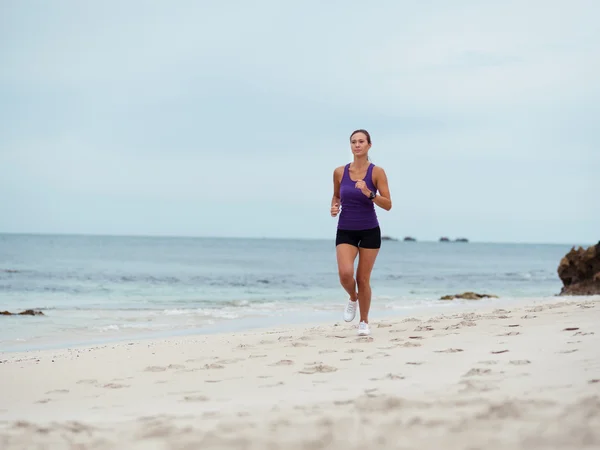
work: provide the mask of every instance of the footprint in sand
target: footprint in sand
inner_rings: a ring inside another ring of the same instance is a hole
[[[281,360],[275,363],[269,365],[271,366],[286,366],[293,365],[294,363],[294,361],[290,360]]]
[[[241,358],[235,358],[233,359],[227,359],[219,360],[214,363],[218,364],[232,364],[243,361],[245,359]]]
[[[388,374],[381,378],[370,378],[370,381],[393,380],[400,380],[405,379],[405,377],[398,374],[396,374],[388,373]]]
[[[409,336],[409,339],[418,340],[425,339],[421,336]]]
[[[457,348],[450,348],[443,350],[438,350],[434,352],[441,353],[452,353],[463,352],[463,349]]]
[[[325,349],[327,350],[323,350],[319,351],[319,354],[324,354],[333,353],[337,352],[337,350],[329,349]]]
[[[434,329],[434,328],[428,325],[424,325],[426,326],[418,326],[413,330],[417,332],[428,331],[433,331]]]
[[[406,362],[407,365],[421,365],[424,363],[422,362]]]
[[[222,369],[225,367],[221,364],[213,363],[209,364],[205,364],[203,367],[203,369],[209,370],[216,369]]]
[[[307,347],[310,345],[303,342],[293,342],[287,346],[291,347]]]
[[[377,326],[377,328],[385,328],[393,326],[391,324],[379,323]]]
[[[578,351],[578,349],[572,349],[570,350],[565,350],[557,352],[557,353],[562,354],[566,354],[573,353]]]
[[[465,327],[469,327],[476,326],[476,323],[472,321],[468,321],[464,320],[456,324],[454,324],[444,328],[445,330],[449,330],[458,329]]]
[[[398,333],[408,331],[405,329],[396,329],[392,330],[389,330],[389,333]]]
[[[499,361],[489,360],[485,361],[479,361],[478,364],[491,365],[495,365],[499,363]]]
[[[325,365],[323,364],[318,364],[320,365],[308,366],[303,369],[298,373],[307,374],[323,373],[334,372],[338,370],[338,369],[332,366]]]
[[[600,379],[593,379],[588,382],[591,384],[599,383],[600,381]]]
[[[65,389],[58,389],[60,390],[55,390],[46,392],[45,395],[58,394],[65,394],[69,393],[69,390]]]
[[[182,401],[187,402],[204,402],[209,401],[209,398],[204,395],[188,395],[184,397]]]
[[[400,347],[418,347],[422,346],[422,344],[414,342],[407,342],[403,344],[399,344]]]
[[[267,357],[267,355],[263,354],[259,355],[255,354],[253,354],[248,357],[249,358],[260,358]]]
[[[510,363],[508,364],[517,365],[526,365],[531,363],[531,361],[527,360],[513,360],[508,362]]]
[[[162,366],[149,366],[144,369],[145,372],[163,372],[167,370],[167,368]]]
[[[389,357],[391,355],[388,353],[382,352],[379,352],[375,353],[366,357],[366,359],[376,359],[385,357]]]
[[[569,327],[562,330],[565,331],[575,331],[580,329],[577,327]]]
[[[78,384],[88,384],[93,385],[98,384],[98,380],[94,379],[83,379],[85,380],[80,380],[75,383]]]
[[[472,376],[485,375],[491,374],[491,369],[490,369],[473,368],[463,375],[463,377],[468,377]]]
[[[505,353],[510,351],[506,349],[504,349],[502,350],[491,351],[492,354],[500,354]]]
[[[177,370],[181,370],[187,368],[183,365],[175,364],[169,364],[171,365],[167,366],[167,369]]]
[[[346,353],[357,353],[364,352],[364,350],[360,349],[353,348],[348,350],[347,349]]]
[[[520,332],[510,332],[506,333],[499,334],[496,336],[502,336],[500,337],[509,336],[513,336],[520,335]]]
[[[40,404],[45,404],[53,400],[49,398],[44,398],[46,399],[42,399],[35,402],[33,403]]]
[[[353,359],[351,358],[341,358],[340,361],[350,361]]]
[[[130,386],[128,385],[116,383],[109,383],[102,386],[103,388],[116,389],[126,388]]]

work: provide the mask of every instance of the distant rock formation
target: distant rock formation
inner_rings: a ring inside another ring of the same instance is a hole
[[[446,295],[440,298],[440,300],[452,300],[456,298],[463,299],[472,300],[476,300],[484,298],[498,298],[498,296],[491,294],[480,294],[473,292],[468,291],[461,294],[450,295]]]
[[[416,238],[409,236],[405,236],[403,240],[407,242],[415,242],[416,240]]]
[[[561,260],[557,269],[558,275],[562,282],[563,286],[559,295],[600,295],[600,241],[595,245],[584,249],[580,246],[577,250],[573,247]]]
[[[439,242],[453,242],[451,240],[450,238],[446,236],[443,236],[439,238]],[[457,238],[453,241],[454,242],[462,242],[466,243],[469,242],[467,238],[461,237]]]
[[[388,236],[383,236],[380,238],[384,241],[397,241],[398,239]]]
[[[12,313],[8,311],[2,311],[1,310],[0,315],[32,315],[30,316],[44,315],[43,312],[29,309],[18,313]]]

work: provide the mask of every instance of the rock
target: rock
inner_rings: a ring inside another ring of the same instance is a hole
[[[455,239],[455,242],[462,242],[466,243],[469,242],[467,238],[461,238],[463,237]]]
[[[588,247],[587,249],[580,247],[577,249],[574,247],[562,258],[557,269],[558,275],[562,282],[563,286],[559,295],[600,295],[600,240],[596,245]]]
[[[4,311],[0,312],[0,315],[32,315],[30,316],[44,315],[43,312],[29,309],[18,313],[12,313],[8,311]]]
[[[445,237],[442,237],[438,240],[441,242],[449,242],[450,240],[449,238],[444,236]]]
[[[446,295],[440,298],[440,300],[452,300],[456,298],[463,299],[472,300],[476,300],[484,298],[498,298],[498,296],[491,294],[480,294],[473,292],[465,292],[461,294],[450,295]]]
[[[397,239],[389,236],[383,236],[381,237],[382,241],[397,241]]]
[[[403,240],[407,242],[415,242],[416,240],[415,238],[410,236],[405,236]]]

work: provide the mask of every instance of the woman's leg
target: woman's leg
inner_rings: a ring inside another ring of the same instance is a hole
[[[340,283],[349,295],[351,301],[357,301],[356,282],[354,275],[354,263],[359,249],[351,244],[341,243],[336,246],[337,261]]]
[[[372,270],[380,248],[359,248],[359,260],[356,277],[358,288],[358,292],[360,315],[360,321],[363,322],[368,323],[368,317],[371,301],[371,294],[370,279]]]

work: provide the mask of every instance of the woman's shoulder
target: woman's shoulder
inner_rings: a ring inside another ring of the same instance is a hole
[[[345,169],[346,165],[341,165],[343,166],[339,166],[334,169],[334,174],[337,175],[342,175]]]

